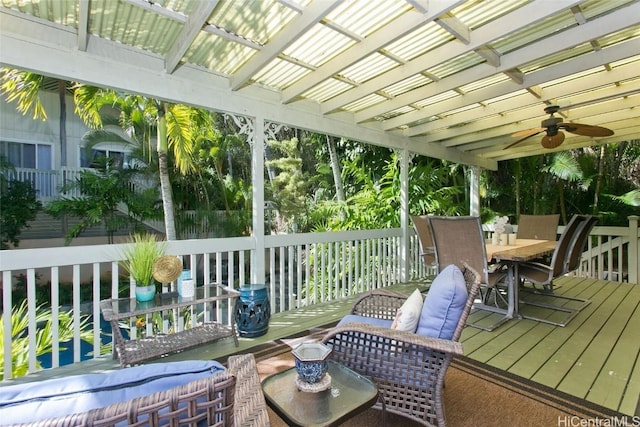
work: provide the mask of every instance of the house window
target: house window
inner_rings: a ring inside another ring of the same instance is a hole
[[[6,141],[0,141],[0,156],[4,157],[14,168],[25,168],[45,170],[52,170],[52,146],[44,144],[23,143]]]
[[[96,168],[98,165],[97,159],[108,157],[111,161],[111,166],[119,169],[128,167],[130,160],[129,154],[123,151],[108,149],[91,149],[89,153],[86,149],[81,149],[80,154],[81,160],[80,158],[81,167],[92,168]]]

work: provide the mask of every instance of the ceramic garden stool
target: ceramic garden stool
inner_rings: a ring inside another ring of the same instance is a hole
[[[270,315],[270,302],[265,284],[244,284],[238,290],[240,295],[236,302],[235,309],[235,319],[239,335],[243,337],[257,337],[265,334],[268,330]]]

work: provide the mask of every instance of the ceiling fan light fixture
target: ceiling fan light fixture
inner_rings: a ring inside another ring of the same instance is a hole
[[[541,139],[541,144],[544,148],[549,149],[555,148],[561,145],[565,138],[565,134],[559,130],[555,135],[546,135]]]

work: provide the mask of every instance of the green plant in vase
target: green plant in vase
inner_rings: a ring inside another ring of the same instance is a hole
[[[141,302],[153,300],[156,290],[156,283],[153,273],[153,268],[154,264],[164,253],[166,241],[161,241],[153,234],[145,233],[147,234],[136,234],[131,237],[131,243],[123,250],[124,261],[120,264],[130,275],[135,282],[135,287],[136,299]]]

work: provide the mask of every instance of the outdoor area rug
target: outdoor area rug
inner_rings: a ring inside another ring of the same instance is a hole
[[[446,375],[444,394],[446,419],[448,427],[552,426],[565,427],[580,426],[640,426],[640,417],[620,414],[614,411],[481,363],[463,356],[455,358]],[[295,365],[291,350],[301,343],[320,340],[331,325],[326,327],[310,330],[295,336],[281,339],[261,345],[252,349],[256,359],[261,380],[268,376]],[[341,424],[346,427],[373,426],[382,426],[381,411],[370,409]],[[417,425],[405,418],[388,413],[386,426],[407,427]],[[272,426],[281,427],[287,425],[269,408],[269,414]]]

